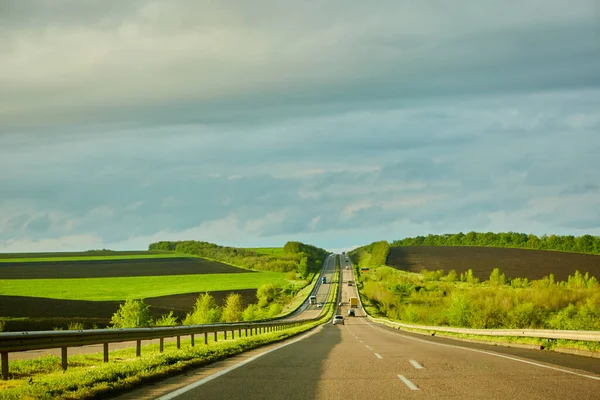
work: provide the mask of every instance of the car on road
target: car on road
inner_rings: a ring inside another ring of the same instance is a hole
[[[344,317],[341,315],[335,315],[333,319],[333,325],[340,324],[344,325]]]
[[[317,308],[321,308],[325,305],[323,303],[317,303]]]
[[[349,318],[350,316],[354,317],[355,315],[355,310],[353,309],[349,309],[347,314]]]

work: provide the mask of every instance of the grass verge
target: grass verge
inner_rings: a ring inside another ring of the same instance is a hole
[[[205,292],[229,290],[255,289],[266,283],[276,283],[287,284],[285,273],[271,272],[258,272],[253,274],[246,273],[183,275],[153,276],[94,278],[62,279],[20,279],[0,280],[0,295],[15,296],[43,297],[47,298],[73,300],[116,301],[134,298],[147,298],[195,292]]]
[[[537,338],[507,336],[492,336],[464,334],[449,332],[435,332],[435,336],[446,337],[454,339],[482,342],[492,344],[516,344],[529,346],[543,350],[554,351],[558,351],[565,349],[594,353],[600,355],[600,343],[588,341],[560,340]],[[433,334],[433,331],[418,329],[400,328],[403,330],[410,332]]]

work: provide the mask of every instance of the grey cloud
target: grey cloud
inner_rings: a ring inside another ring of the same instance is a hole
[[[65,2],[55,8],[11,5],[4,17],[11,40],[6,58],[0,58],[0,70],[5,70],[4,92],[11,102],[0,103],[2,132],[75,124],[106,123],[141,125],[229,122],[233,120],[261,122],[284,118],[380,107],[399,107],[422,99],[497,93],[509,93],[598,86],[600,82],[599,48],[594,1],[574,1],[567,10],[561,1],[545,2],[542,12],[537,1],[497,5],[474,3],[462,6],[472,12],[467,14],[451,9],[443,2],[414,5],[391,2],[378,9],[361,3],[335,2],[317,7],[296,3],[294,12],[273,2],[222,4],[203,2],[118,2],[105,7],[105,2]],[[43,46],[54,46],[54,59],[36,59],[45,53],[28,52],[13,44],[33,38]],[[36,119],[24,117],[35,112]],[[80,63],[88,58],[96,62]]]
[[[586,183],[584,184],[571,186],[565,189],[561,192],[561,195],[584,194],[591,193],[595,193],[600,191],[600,186],[597,185],[592,183]]]

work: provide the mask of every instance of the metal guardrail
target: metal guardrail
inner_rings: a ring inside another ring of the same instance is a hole
[[[369,315],[363,306],[360,292],[357,286],[356,291],[357,291],[360,305],[368,319],[374,322],[383,324],[397,328],[414,329],[435,332],[441,332],[487,336],[500,336],[523,337],[557,340],[574,340],[600,342],[600,331],[553,330],[541,329],[483,329],[463,328],[436,326],[428,326],[408,324],[390,320],[383,318],[375,318]],[[354,268],[352,270],[354,275]]]
[[[559,340],[557,339],[588,341],[600,342],[600,331],[585,331],[563,330],[527,329],[483,329],[461,328],[433,326],[414,325],[402,323],[381,318],[376,318],[372,317],[367,314],[367,316],[371,321],[388,325],[398,328],[415,329],[433,332],[441,332],[476,335],[487,336],[500,336],[523,337],[548,339]]]
[[[254,323],[237,323],[146,328],[133,328],[69,331],[44,331],[30,332],[0,333],[0,354],[2,365],[2,376],[4,380],[8,379],[9,370],[8,365],[8,354],[12,352],[19,352],[32,350],[61,348],[61,363],[63,370],[67,370],[67,348],[99,344],[103,344],[104,362],[108,362],[109,350],[109,344],[123,342],[136,341],[136,356],[141,356],[141,341],[146,340],[160,339],[160,352],[163,351],[165,338],[177,337],[177,348],[180,348],[180,336],[191,336],[191,346],[195,345],[195,335],[204,335],[204,343],[208,344],[208,334],[214,334],[214,341],[217,341],[217,334],[223,332],[226,340],[229,331],[233,340],[237,331],[238,337],[242,337],[243,330],[246,337],[264,333],[272,332],[299,326],[320,320],[324,316],[320,316],[310,319],[291,321],[278,321]]]

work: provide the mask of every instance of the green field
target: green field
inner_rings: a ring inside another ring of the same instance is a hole
[[[146,298],[195,292],[254,289],[266,283],[276,283],[287,284],[284,273],[270,272],[258,272],[256,273],[244,273],[188,275],[149,276],[129,277],[97,278],[65,279],[22,279],[0,280],[0,295],[38,297],[71,300],[111,301],[116,301],[137,298]]]
[[[84,253],[80,253],[76,255],[61,255],[61,253],[56,253],[56,256],[45,254],[40,256],[36,256],[33,254],[22,254],[20,257],[16,254],[11,254],[11,258],[4,255],[0,256],[0,263],[40,262],[79,261],[112,260],[139,259],[173,258],[189,258],[194,256],[186,254],[165,252],[163,253],[151,253],[147,252],[143,253],[140,252],[136,254],[122,254],[98,255],[91,255]]]
[[[279,247],[280,248],[253,248],[247,249],[254,251],[259,254],[270,255],[284,255],[285,253],[283,248]]]

